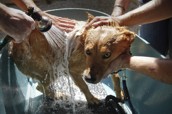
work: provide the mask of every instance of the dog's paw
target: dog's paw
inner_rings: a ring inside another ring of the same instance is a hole
[[[89,98],[91,99],[87,99],[88,104],[91,105],[96,105],[100,104],[100,100],[94,97]]]

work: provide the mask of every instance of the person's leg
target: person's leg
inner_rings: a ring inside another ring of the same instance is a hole
[[[160,53],[163,55],[166,55],[168,51],[169,46],[168,45],[169,40],[168,37],[168,26],[169,20],[163,20],[165,21],[161,21],[154,23],[142,25],[140,28],[140,36],[150,43],[150,45]]]

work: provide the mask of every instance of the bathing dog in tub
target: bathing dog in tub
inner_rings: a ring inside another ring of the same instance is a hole
[[[17,43],[11,42],[10,45],[10,52],[13,59],[19,70],[28,76],[38,80],[39,82],[37,89],[42,92],[46,95],[51,97],[55,97],[55,92],[50,90],[50,85],[56,81],[58,81],[58,76],[56,76],[60,67],[58,67],[63,61],[64,63],[64,58],[67,58],[69,71],[75,83],[80,89],[84,94],[89,104],[98,104],[99,100],[91,94],[84,80],[84,78],[87,82],[95,84],[101,81],[111,62],[115,60],[119,55],[129,50],[130,46],[134,39],[134,33],[122,27],[112,25],[106,26],[102,26],[95,28],[84,29],[86,22],[76,21],[76,26],[74,31],[67,33],[56,28],[56,37],[48,37],[48,34],[50,36],[54,33],[44,33],[44,34],[37,30],[35,30],[30,34],[28,38],[21,43]],[[120,90],[121,91],[119,82],[119,78],[116,73],[113,78],[115,82],[115,90],[117,94],[117,97],[121,98]],[[91,21],[93,17],[90,15],[88,21]]]

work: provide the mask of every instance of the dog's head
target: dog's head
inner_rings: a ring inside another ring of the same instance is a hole
[[[108,69],[111,63],[120,55],[128,50],[129,50],[130,46],[134,39],[134,33],[128,30],[124,27],[116,26],[110,26],[112,25],[107,26],[103,25],[105,26],[100,26],[96,28],[91,28],[87,30],[85,30],[82,40],[84,44],[84,50],[86,57],[86,62],[87,66],[83,74],[85,78],[86,81],[90,83],[96,83],[100,82],[103,77],[104,77],[105,73]]]

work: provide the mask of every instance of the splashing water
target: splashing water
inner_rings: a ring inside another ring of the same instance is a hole
[[[92,114],[92,113],[87,107],[87,102],[85,97],[83,93],[82,94],[77,86],[76,86],[71,78],[69,71],[68,64],[68,59],[70,56],[70,52],[69,41],[67,38],[67,34],[66,34],[54,26],[52,26],[51,30],[45,33],[44,34],[47,39],[47,40],[52,47],[53,50],[56,54],[56,60],[54,64],[53,65],[53,75],[54,77],[52,78],[53,82],[55,82],[50,88],[56,92],[57,100],[48,100],[49,103],[47,105],[47,101],[41,105],[36,114],[43,114],[46,112],[45,109],[47,109],[47,107],[49,107],[48,109],[51,113],[53,109],[54,110],[57,110],[56,111],[52,113],[61,114],[87,114]],[[89,88],[89,89],[93,95],[99,99],[104,99],[107,94],[106,93],[101,83],[97,84],[87,84]],[[44,112],[41,111],[42,109],[43,106],[44,108]],[[53,80],[56,79],[58,80]],[[58,46],[58,50],[57,48]]]

